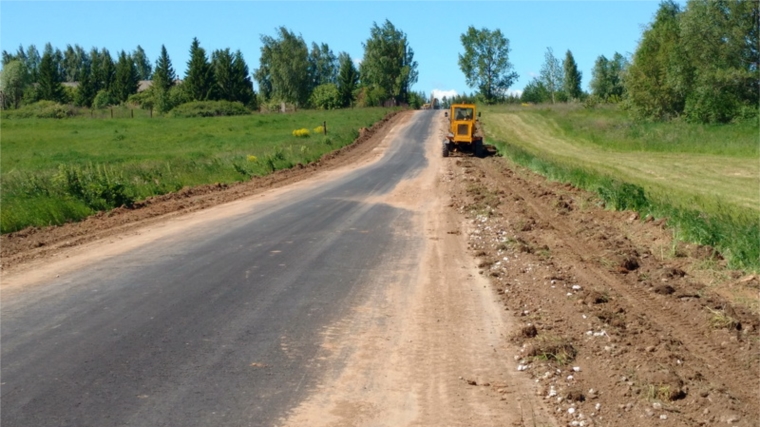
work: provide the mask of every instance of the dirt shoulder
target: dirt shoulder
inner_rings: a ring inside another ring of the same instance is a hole
[[[108,212],[101,212],[80,222],[41,228],[33,227],[0,236],[0,257],[3,271],[8,271],[30,261],[44,259],[64,249],[131,231],[163,220],[243,198],[312,178],[319,173],[334,170],[374,158],[371,154],[381,143],[386,135],[395,125],[407,120],[412,111],[402,112],[393,112],[371,127],[361,129],[359,138],[347,146],[323,156],[319,161],[276,172],[270,175],[235,184],[214,184],[182,189],[178,192],[150,198],[137,203],[131,208],[118,208]]]
[[[598,205],[595,196],[563,184],[551,182],[501,157],[449,159],[456,165],[447,178],[456,183],[449,206],[461,213],[472,230],[468,237],[472,253],[479,258],[480,275],[488,277],[508,310],[521,322],[511,340],[516,345],[515,368],[535,381],[535,391],[567,425],[705,425],[724,424],[748,426],[760,424],[760,368],[758,302],[759,277],[726,270],[720,257],[709,248],[675,243],[663,220],[640,219],[632,212],[609,212]]]

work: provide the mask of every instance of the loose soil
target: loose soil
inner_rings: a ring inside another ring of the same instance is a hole
[[[540,177],[497,156],[439,158],[445,123],[442,114],[440,131],[426,142],[429,165],[415,180],[403,182],[390,194],[375,201],[414,211],[426,240],[421,266],[401,272],[408,279],[389,284],[351,316],[324,331],[325,379],[318,390],[280,422],[284,425],[560,425],[583,426],[677,425],[760,425],[760,370],[758,302],[759,277],[727,270],[713,249],[675,243],[664,219],[639,218],[633,213],[604,210],[593,195]],[[233,186],[208,186],[150,199],[134,209],[120,209],[77,223],[1,236],[3,270],[16,270],[31,262],[41,262],[73,246],[113,236],[150,224],[313,177],[329,168],[354,167],[379,156],[384,134],[410,116],[405,112],[367,130],[358,142],[316,163]]]
[[[635,213],[606,211],[594,196],[567,185],[549,181],[500,157],[454,159],[446,178],[457,183],[449,204],[467,219],[470,248],[479,260],[480,274],[488,278],[505,306],[520,323],[511,338],[516,347],[516,368],[535,381],[535,392],[551,406],[559,422],[569,425],[760,425],[760,356],[758,345],[758,277],[726,270],[719,255],[711,249],[674,242],[665,220],[641,219]]]

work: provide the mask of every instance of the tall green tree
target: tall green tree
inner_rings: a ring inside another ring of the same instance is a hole
[[[519,76],[513,69],[513,65],[509,61],[509,40],[503,36],[502,32],[498,29],[492,31],[485,28],[479,30],[470,25],[466,33],[462,34],[460,38],[465,51],[464,54],[459,54],[459,66],[465,76],[467,84],[471,87],[476,87],[488,103],[492,103],[499,99],[504,98],[509,88]]]
[[[63,53],[63,60],[61,66],[63,80],[69,82],[76,82],[80,80],[82,71],[89,61],[87,54],[81,46],[77,45],[74,46],[68,45]]]
[[[239,50],[233,54],[229,48],[212,52],[212,62],[216,79],[216,88],[215,92],[219,99],[242,103],[249,106],[254,99],[255,95],[253,91],[252,82],[248,72],[248,68]]]
[[[125,102],[129,96],[137,92],[139,84],[139,75],[133,58],[124,51],[120,51],[115,71],[115,76],[111,91],[114,100],[118,102]]]
[[[169,111],[174,106],[171,98],[169,94],[176,81],[177,77],[170,58],[164,45],[162,45],[160,54],[156,62],[155,70],[152,76],[152,84],[151,89],[154,99],[154,104],[159,112],[163,113]]]
[[[61,103],[66,102],[66,95],[63,87],[59,68],[57,64],[54,52],[50,51],[46,51],[43,55],[40,63],[37,96],[39,100],[48,100]]]
[[[131,55],[136,67],[139,79],[140,80],[151,80],[152,74],[152,67],[150,62],[143,48],[139,44]]]
[[[283,26],[277,29],[278,34],[276,38],[270,36],[262,35],[261,39],[262,43],[260,63],[260,68],[256,71],[255,76],[260,86],[260,92],[270,99],[291,103],[297,106],[303,106],[307,104],[311,95],[312,83],[309,71],[309,52],[306,44],[301,36],[295,34]]]
[[[96,84],[92,70],[92,66],[88,63],[82,71],[80,75],[79,86],[76,92],[74,101],[76,105],[83,107],[91,107],[98,90]]]
[[[343,51],[339,56],[338,60],[339,64],[339,68],[337,80],[337,87],[339,95],[340,105],[342,107],[347,107],[351,106],[355,98],[354,94],[359,82],[359,73],[355,66],[353,61],[349,54]]]
[[[760,94],[760,55],[759,50],[760,3],[756,0],[689,0],[679,20],[681,49],[686,65],[675,71],[679,76],[678,80],[685,95],[684,113],[689,120],[704,122],[727,122],[740,115],[744,108],[757,108]]]
[[[183,85],[192,99],[198,101],[202,101],[215,99],[215,78],[213,68],[207,57],[205,50],[201,47],[197,38],[193,38],[190,50],[190,60],[188,61],[185,79]]]
[[[682,112],[685,104],[686,93],[693,74],[685,59],[681,49],[680,20],[681,7],[673,0],[662,1],[653,21],[644,32],[634,55],[626,80],[626,90],[632,111],[638,116],[661,119],[675,116]]]
[[[92,49],[90,53],[92,72],[94,83],[95,81],[96,92],[101,90],[108,91],[111,89],[115,76],[115,65],[110,53],[107,49],[103,48],[102,50]]]
[[[253,87],[252,75],[244,59],[241,50],[236,50],[233,60],[233,73],[236,84],[236,100],[254,110],[258,110],[258,100]]]
[[[563,89],[568,98],[577,100],[580,99],[583,93],[581,87],[582,74],[578,69],[577,65],[570,50],[567,50],[565,58],[563,62],[564,79],[563,84]]]
[[[19,108],[27,85],[29,84],[29,73],[27,72],[25,64],[22,60],[14,59],[4,64],[0,74],[0,90],[3,102],[2,108],[12,107],[13,108]]]
[[[418,79],[417,63],[414,59],[414,53],[408,42],[407,35],[396,27],[387,19],[381,28],[374,22],[370,32],[370,36],[364,44],[364,56],[360,68],[360,73],[362,84],[367,86],[371,89],[378,89],[399,103],[407,102],[410,88]]]
[[[540,72],[540,79],[549,94],[552,103],[556,103],[559,95],[563,89],[564,77],[564,71],[560,64],[559,60],[554,56],[552,48],[548,47],[545,53],[545,61]]]
[[[338,61],[335,55],[326,43],[317,44],[312,42],[312,48],[309,54],[309,71],[312,88],[325,84],[332,83],[336,83],[338,68]]]
[[[607,59],[604,55],[600,55],[595,62],[590,83],[591,94],[604,101],[611,102],[615,102],[620,101],[623,97],[625,92],[624,81],[624,77],[629,65],[628,61],[624,56],[616,51],[612,59]]]

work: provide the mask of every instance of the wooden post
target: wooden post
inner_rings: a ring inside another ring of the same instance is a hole
[[[110,111],[110,116],[112,120],[113,118],[113,109],[111,106]]]
[[[327,128],[326,121],[324,121],[323,124],[323,129],[324,135],[327,135]]]
[[[130,108],[131,118],[134,118],[134,111],[135,110],[131,109]]]
[[[152,118],[152,113],[153,109],[151,105],[150,110],[150,118]]]

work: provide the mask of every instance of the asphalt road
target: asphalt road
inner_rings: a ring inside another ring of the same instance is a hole
[[[271,425],[306,396],[321,374],[318,355],[324,328],[344,316],[374,292],[381,292],[384,280],[393,280],[394,267],[417,264],[422,232],[414,228],[410,211],[371,201],[426,167],[423,142],[434,129],[434,112],[418,112],[402,126],[383,159],[318,187],[287,192],[275,200],[253,204],[247,213],[206,224],[191,231],[173,236],[10,295],[3,295],[0,311],[1,426],[214,426]]]

